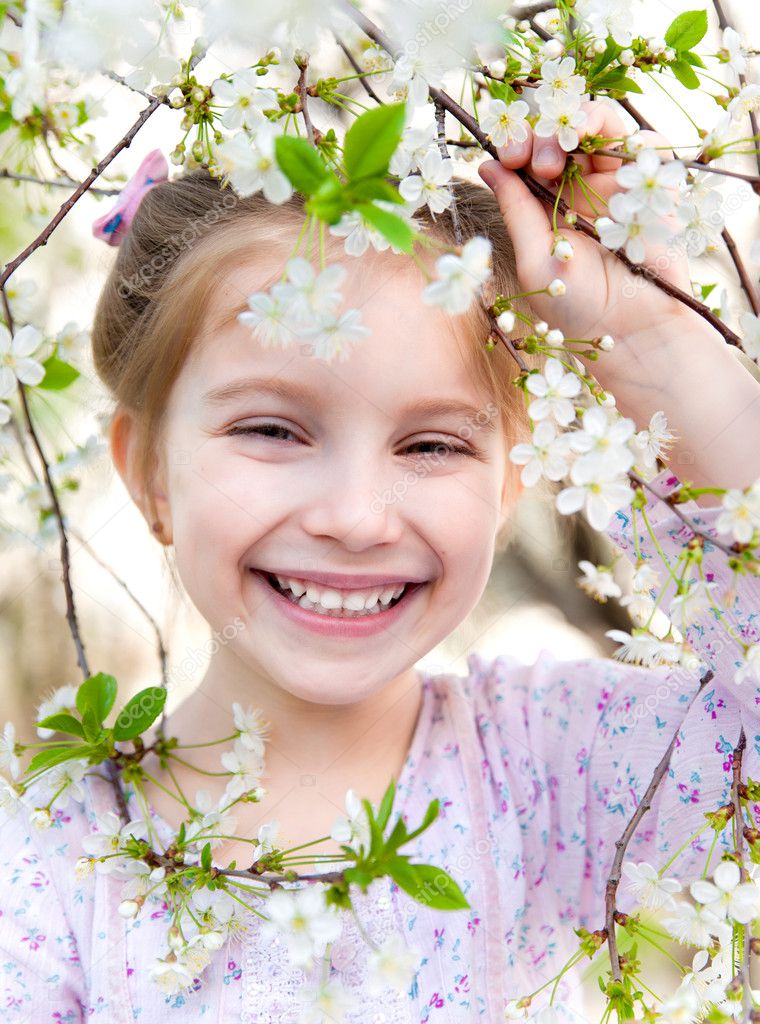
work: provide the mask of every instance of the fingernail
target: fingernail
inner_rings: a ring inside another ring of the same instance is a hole
[[[545,168],[551,166],[555,163],[555,157],[551,147],[536,147],[533,154],[532,161],[533,165],[538,168]]]
[[[497,153],[500,160],[510,159],[512,157],[516,154],[519,147],[513,141],[503,146],[497,148]]]

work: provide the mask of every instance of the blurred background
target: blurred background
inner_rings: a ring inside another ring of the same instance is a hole
[[[167,648],[171,709],[202,678],[210,649],[208,627],[174,584],[164,551],[153,538],[111,465],[103,432],[111,408],[108,399],[95,377],[86,348],[77,363],[83,373],[74,386],[61,394],[33,392],[30,404],[47,452],[68,455],[74,465],[77,446],[86,445],[87,456],[73,472],[79,486],[63,491],[61,498],[71,530],[71,568],[80,625],[93,671],[105,670],[118,678],[124,696],[159,680],[156,626]],[[419,666],[440,671],[466,671],[466,656],[474,649],[488,658],[504,652],[531,663],[544,647],[560,658],[610,655],[615,646],[603,636],[609,628],[630,629],[630,619],[617,602],[598,604],[577,588],[578,560],[610,564],[612,547],[578,517],[562,518],[553,511],[552,491],[548,487],[527,490],[518,507],[511,545],[495,562],[489,584],[477,608],[442,645],[420,657]],[[0,429],[0,451],[10,455],[0,469],[0,698],[3,719],[14,720],[22,737],[31,739],[34,708],[54,689],[79,679],[72,641],[66,624],[57,532],[51,519],[40,528],[37,512],[45,498],[28,490],[25,504],[18,501],[18,484],[29,481],[10,427]],[[91,222],[109,209],[114,199],[86,196],[12,280],[17,302],[28,303],[30,320],[52,335],[71,322],[86,330],[115,251],[91,237]],[[16,256],[49,220],[68,193],[0,179],[0,255],[4,264]],[[102,102],[101,115],[91,123],[94,163],[110,150],[145,105],[145,99],[104,77],[88,88]],[[151,149],[159,146],[167,155],[179,138],[179,115],[163,106],[112,164],[103,186],[119,189]],[[724,250],[694,260],[694,281],[718,285],[710,298],[733,328],[746,305]],[[650,89],[634,105],[675,143],[693,140],[677,107]],[[740,182],[723,190],[738,197],[727,225],[745,252],[757,234],[757,197]],[[651,35],[661,35],[677,13],[702,4],[632,0]],[[699,124],[711,129],[719,114],[714,102],[673,84],[673,94]],[[750,47],[760,45],[752,6],[733,0],[725,3],[726,14]],[[198,73],[207,82],[231,67],[215,55]],[[630,566],[623,558],[615,566],[615,577],[625,590],[630,583]],[[721,43],[716,18],[709,4],[713,53]],[[78,181],[88,170],[71,162],[70,175]],[[31,221],[19,214],[27,201],[37,211]],[[7,144],[0,134],[0,148],[7,157]],[[474,163],[463,171],[476,178]],[[746,169],[757,170],[751,156]]]

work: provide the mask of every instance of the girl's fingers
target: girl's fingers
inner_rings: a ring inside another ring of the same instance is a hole
[[[535,177],[552,180],[560,175],[565,165],[566,155],[555,138],[538,138],[532,130],[528,128],[527,138],[521,142],[511,142],[507,145],[497,149],[499,159],[503,166],[512,169],[528,167],[531,174]]]
[[[658,154],[663,161],[675,158],[675,154],[668,139],[658,132],[651,130],[641,130],[638,134],[646,143],[648,147],[655,148]]]
[[[530,260],[534,258],[536,266],[546,265],[553,239],[551,227],[542,203],[533,196],[517,175],[506,169],[499,162],[490,160],[481,164],[478,168],[479,175],[493,191],[497,199],[507,231],[513,243],[521,277],[527,283],[531,275]]]

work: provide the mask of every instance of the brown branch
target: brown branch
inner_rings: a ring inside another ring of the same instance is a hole
[[[760,315],[760,302],[754,282],[750,276],[742,259],[732,235],[725,227],[720,234],[722,238],[739,277],[742,288],[745,293],[753,311],[756,316]]]
[[[709,162],[698,160],[686,160],[679,157],[680,162],[687,168],[700,171],[704,173],[708,172],[723,176],[741,180],[749,183],[754,187],[760,186],[760,176],[747,174],[713,166]],[[620,148],[615,147],[609,148],[598,148],[588,149],[581,145],[574,153],[590,153],[595,156],[605,156],[617,158],[626,161],[636,161],[636,154],[629,153]]]
[[[700,679],[699,687],[690,699],[683,717],[672,737],[666,750],[655,769],[651,780],[639,804],[620,837],[615,843],[616,850],[605,887],[605,925],[610,956],[613,981],[621,982],[622,978],[615,932],[616,914],[616,894],[620,881],[622,864],[627,847],[644,815],[650,808],[655,793],[667,770],[680,729],[695,700],[713,676],[712,670],[708,670]]]
[[[721,30],[730,27],[722,5],[722,0],[713,0],[713,5],[716,12]],[[757,137],[760,132],[760,127],[755,110],[749,111],[749,117],[753,136]],[[747,83],[746,77],[742,74],[738,75],[740,86],[743,88]],[[760,170],[760,152],[757,152],[756,157],[759,172]]]
[[[722,551],[730,558],[736,557],[737,552],[729,545],[712,537],[693,522],[672,499],[679,492],[673,491],[673,495],[667,496],[661,494],[648,482],[633,471],[628,471],[627,475],[631,481],[648,492],[659,501],[669,505],[674,513],[695,535],[702,538],[718,549]]]
[[[528,372],[529,368],[509,337],[498,325],[497,320],[490,307],[484,302],[483,307],[489,318],[491,329],[491,333],[497,336],[507,349],[514,360],[522,372]]]
[[[536,14],[542,13],[551,9],[556,6],[555,2],[548,2],[548,0],[540,0],[540,2],[529,3],[524,6],[514,6],[509,13],[518,20],[529,20],[534,18]]]
[[[719,332],[726,342],[737,347],[741,347],[741,339],[729,328],[703,303],[663,278],[654,270],[646,266],[634,263],[627,257],[622,249],[610,250],[634,275],[643,277],[661,290],[697,313]],[[476,119],[463,108],[450,96],[441,90],[429,85],[429,94],[433,101],[437,101],[456,118],[494,159],[498,160],[497,150],[480,128]],[[360,11],[352,6],[347,0],[343,0],[343,9],[367,35],[392,54],[395,49],[384,34]],[[533,194],[548,206],[555,207],[562,216],[570,209],[566,203],[524,171],[514,171]],[[578,215],[574,228],[598,242],[599,236],[592,224]]]
[[[359,77],[359,82],[364,89],[368,96],[380,105],[384,105],[384,101],[380,98],[371,85],[366,79],[366,74],[354,57],[350,50],[347,46],[336,33],[334,37],[338,45]]]
[[[103,74],[124,87],[137,94],[142,96],[150,101],[158,100],[166,105],[170,105],[169,101],[167,96],[159,97],[138,88],[128,83],[124,77],[111,70],[105,70]]]

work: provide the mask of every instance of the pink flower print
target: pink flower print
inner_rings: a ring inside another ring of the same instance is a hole
[[[476,916],[475,918],[467,923],[467,928],[470,934],[474,935],[480,922],[480,918]]]
[[[22,942],[28,943],[28,949],[33,952],[36,952],[46,940],[46,936],[40,932],[37,928],[32,928],[27,935],[22,938]]]
[[[463,975],[459,981],[455,985],[455,992],[460,993],[469,993],[469,982],[468,975]]]
[[[444,938],[445,928],[439,930],[437,927],[434,931],[435,941],[435,948],[441,948],[444,942]]]
[[[575,759],[579,766],[578,769],[578,774],[582,775],[587,768],[589,763],[589,757],[587,748],[583,747],[576,755]]]
[[[444,1006],[444,1001],[442,997],[436,992],[431,997],[428,1005],[435,1008],[440,1008]]]
[[[681,796],[681,802],[688,804],[689,803],[699,803],[699,789],[692,789],[690,795],[687,790],[687,786],[680,782],[677,787],[682,794],[686,794],[685,796]]]

